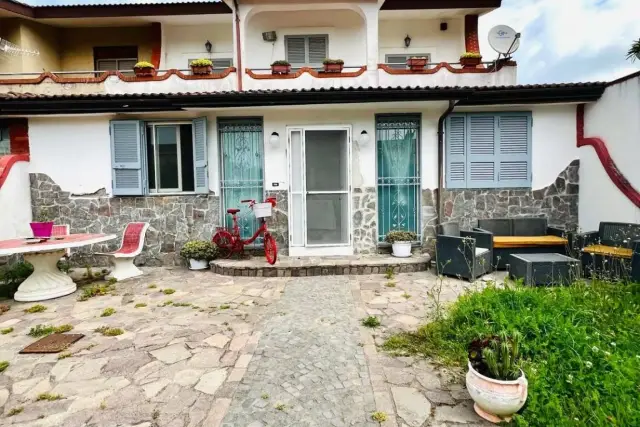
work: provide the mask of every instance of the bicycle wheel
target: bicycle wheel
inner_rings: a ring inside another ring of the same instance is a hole
[[[232,255],[233,241],[233,236],[228,231],[224,230],[220,230],[212,237],[212,241],[218,248],[220,258],[228,258]]]
[[[267,233],[264,237],[264,250],[266,259],[268,263],[272,265],[276,263],[277,259],[277,247],[276,242],[272,235]]]

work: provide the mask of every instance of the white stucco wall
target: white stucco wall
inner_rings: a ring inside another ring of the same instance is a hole
[[[595,103],[586,106],[585,117],[585,137],[599,137],[604,141],[613,160],[623,174],[634,188],[640,191],[640,169],[637,164],[640,157],[640,76],[607,88],[601,99]],[[580,174],[580,201],[579,212],[580,226],[584,231],[597,230],[600,221],[615,221],[636,223],[640,222],[640,210],[615,186],[607,174],[593,148],[589,146],[580,148],[581,169]]]
[[[31,217],[30,183],[29,174],[29,162],[17,162],[12,167],[7,178],[0,189],[0,240],[26,236],[31,236],[29,224]]]
[[[205,25],[197,25],[179,26],[163,25],[162,29],[164,42],[161,68],[168,69],[189,69],[189,59],[208,58],[233,58],[233,26],[230,18],[229,22],[221,23],[212,22]],[[205,48],[205,44],[208,39],[212,44],[212,50],[209,54]]]
[[[465,52],[464,37],[464,18],[458,18],[444,19],[449,25],[447,31],[440,31],[441,19],[391,20],[379,20],[379,62],[384,64],[386,55],[391,54],[408,54],[412,55],[431,54],[431,62],[458,62],[461,54]],[[405,47],[404,39],[408,34],[412,38],[409,49]]]

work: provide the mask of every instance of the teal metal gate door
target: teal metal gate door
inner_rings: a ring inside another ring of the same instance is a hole
[[[383,242],[388,230],[401,230],[414,231],[419,237],[421,232],[420,221],[420,176],[418,147],[420,124],[420,116],[413,115],[376,116],[377,164],[378,213],[378,240]]]
[[[241,236],[246,239],[252,236],[259,226],[253,214],[246,204],[241,204],[240,200],[253,199],[261,203],[264,195],[263,182],[263,126],[262,119],[221,119],[218,123],[219,137],[222,159],[222,172],[221,187],[223,207],[223,213],[225,217],[225,224],[230,229],[233,225],[231,217],[225,213],[227,208],[239,208],[238,219]],[[260,239],[255,243],[262,243]]]

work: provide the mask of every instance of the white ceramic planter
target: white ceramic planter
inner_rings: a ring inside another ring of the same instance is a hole
[[[468,363],[469,370],[466,376],[466,384],[468,391],[475,403],[474,408],[477,414],[490,422],[497,423],[510,420],[512,415],[518,412],[526,402],[528,390],[528,382],[522,370],[521,375],[518,379],[511,381],[503,381],[492,379],[482,375],[473,369],[471,363]]]
[[[208,262],[205,260],[201,260],[189,259],[190,267],[191,270],[201,270],[208,269],[209,267]]]
[[[403,258],[410,257],[411,255],[411,242],[396,242],[392,244],[392,246],[393,256]]]

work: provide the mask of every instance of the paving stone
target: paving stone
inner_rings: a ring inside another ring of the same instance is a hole
[[[413,381],[414,377],[412,373],[405,371],[402,369],[390,367],[384,367],[383,370],[387,381],[392,384],[399,385],[404,385],[409,384]]]
[[[150,352],[152,356],[163,362],[167,364],[171,364],[191,357],[191,353],[185,348],[184,344],[175,344]]]
[[[155,396],[172,381],[168,379],[160,379],[160,380],[147,384],[142,387],[145,393],[145,395],[148,399]]]
[[[441,387],[441,382],[439,378],[435,373],[428,371],[421,370],[416,374],[416,378],[422,387],[428,390],[440,390],[442,386]]]
[[[206,374],[201,377],[200,381],[196,384],[195,389],[202,392],[207,394],[214,395],[215,393],[225,380],[227,376],[227,369],[222,368]]]
[[[186,369],[177,372],[174,377],[173,381],[178,384],[182,386],[191,386],[196,384],[202,376],[206,370],[200,369]]]
[[[7,401],[9,397],[9,390],[5,389],[0,389],[0,407],[4,406]]]
[[[219,349],[215,348],[207,348],[196,354],[188,361],[187,365],[191,368],[210,368],[217,367],[221,365],[220,361],[220,357],[223,353],[223,351]]]
[[[438,406],[435,411],[435,420],[439,421],[455,423],[467,423],[482,422],[482,419],[477,415],[473,409],[473,403],[462,403],[455,406]]]
[[[437,391],[431,391],[429,390],[425,392],[426,397],[433,403],[439,404],[454,405],[457,403],[453,398],[449,392],[441,390]]]
[[[223,334],[219,333],[212,336],[208,338],[204,341],[207,345],[219,348],[224,348],[226,345],[230,340],[230,338]]]
[[[392,387],[391,390],[398,414],[410,427],[420,427],[431,414],[431,404],[417,389],[406,387]]]

